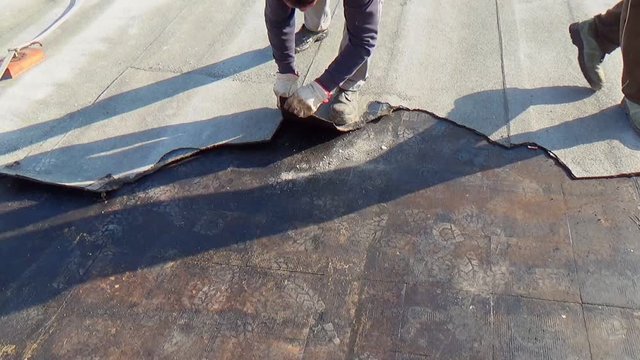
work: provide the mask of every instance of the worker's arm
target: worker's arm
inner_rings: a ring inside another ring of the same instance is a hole
[[[344,0],[345,16],[348,38],[348,42],[337,57],[319,78],[296,91],[285,103],[284,109],[302,118],[310,116],[316,112],[322,103],[328,101],[331,92],[356,72],[370,57],[375,47],[377,41],[379,21],[382,0]]]
[[[349,42],[346,46],[329,66],[325,72],[316,80],[322,87],[328,91],[332,91],[335,89],[357,71],[359,67],[363,65],[371,55],[376,45],[378,34],[379,21],[382,0],[344,0],[344,10]]]
[[[281,74],[296,74],[295,63],[295,11],[291,8],[282,0],[266,0],[265,15],[266,26],[275,61]]]

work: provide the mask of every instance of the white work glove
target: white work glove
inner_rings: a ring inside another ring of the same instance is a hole
[[[292,113],[301,118],[305,118],[314,114],[323,103],[328,102],[330,95],[324,88],[315,81],[298,89],[287,101],[284,106],[285,110]]]
[[[280,98],[288,98],[292,96],[299,87],[299,76],[296,74],[284,74],[278,73],[276,76],[276,81],[273,89],[276,96],[278,100],[278,107],[280,107]]]

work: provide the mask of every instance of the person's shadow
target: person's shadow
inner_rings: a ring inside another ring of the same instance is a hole
[[[69,132],[73,130],[109,119],[164,100],[196,88],[202,87],[236,75],[272,61],[271,46],[267,46],[228,58],[219,62],[195,69],[154,83],[117,94],[100,100],[91,105],[58,118],[23,127],[15,130],[0,133],[0,155],[5,155],[23,148]]]
[[[341,136],[286,122],[273,141],[248,150],[228,148],[209,154],[208,160],[190,161],[192,171],[165,171],[134,187],[121,189],[122,200],[112,210],[95,212],[83,207],[38,210],[46,204],[5,211],[0,226],[0,257],[7,259],[0,264],[0,317],[48,302],[63,292],[93,279],[111,276],[250,242],[286,234],[294,230],[332,222],[368,209],[383,209],[391,202],[418,192],[427,191],[445,183],[541,156],[541,152],[521,148],[508,151],[486,142],[484,138],[451,123],[426,116],[406,116],[399,112],[356,133]],[[135,189],[141,187],[146,190],[196,177],[202,190],[195,194],[177,194],[173,197],[144,200],[135,196]],[[348,158],[343,165],[323,170],[304,171],[298,176],[283,176],[303,165],[317,167],[328,155],[339,156],[341,149]],[[157,208],[173,209],[183,215],[184,224],[176,228]],[[83,242],[69,237],[66,228],[89,234]],[[226,189],[209,183],[233,181],[233,189]],[[209,234],[196,231],[199,225],[216,228]],[[65,204],[70,200],[62,195],[53,200]],[[101,266],[91,266],[99,256]],[[37,227],[27,225],[35,221],[40,223]],[[234,171],[229,168],[252,168]],[[157,180],[170,176],[170,181]],[[96,225],[104,230],[90,229]],[[38,266],[32,264],[37,258]]]
[[[446,117],[455,121],[468,121],[473,118],[485,115],[489,112],[502,113],[503,117],[497,116],[477,124],[477,130],[485,134],[493,134],[502,129],[509,129],[512,122],[532,107],[543,105],[556,105],[576,103],[593,95],[593,91],[587,87],[569,86],[554,86],[530,89],[512,88],[483,91],[463,96],[455,101],[454,108]],[[576,146],[610,140],[617,141],[632,150],[640,150],[640,140],[631,129],[621,106],[613,105],[593,114],[573,119],[569,118],[555,125],[526,132],[513,134],[509,131],[510,138],[505,141],[512,145],[529,144],[535,143],[551,151],[571,148]],[[544,144],[538,143],[536,139],[544,139]]]

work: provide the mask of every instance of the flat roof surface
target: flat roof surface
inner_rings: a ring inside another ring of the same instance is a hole
[[[17,79],[0,82],[0,105],[4,119],[0,124],[0,173],[51,183],[96,191],[111,190],[198,151],[224,145],[269,141],[282,121],[272,91],[275,70],[263,20],[264,2],[222,1],[168,1],[29,0],[7,4],[0,28],[2,47],[10,47],[31,39],[72,5],[73,13],[43,41],[47,60]],[[372,60],[369,80],[360,97],[363,114],[376,101],[396,107],[423,110],[473,129],[506,146],[534,143],[551,152],[575,177],[590,178],[640,173],[640,137],[633,132],[620,104],[621,55],[617,51],[605,60],[608,81],[603,91],[591,92],[578,68],[577,52],[568,34],[568,24],[587,18],[611,6],[617,1],[466,1],[432,0],[428,1],[387,1],[384,5],[378,46]],[[322,73],[336,55],[343,32],[342,2],[333,2],[334,16],[329,38],[298,56],[298,69],[307,83]]]

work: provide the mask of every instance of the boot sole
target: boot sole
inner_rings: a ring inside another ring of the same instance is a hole
[[[322,33],[315,36],[312,41],[311,41],[304,43],[300,46],[295,48],[295,53],[297,54],[302,52],[306,50],[310,47],[315,43],[322,41],[328,36],[328,31],[326,31]]]
[[[590,77],[586,69],[587,69],[586,63],[584,61],[584,43],[578,27],[578,23],[574,23],[569,26],[569,32],[573,43],[578,49],[578,60],[581,71],[584,77],[592,88],[596,91],[601,90],[602,86],[597,84],[594,79]]]

